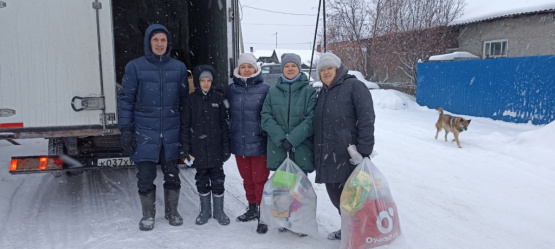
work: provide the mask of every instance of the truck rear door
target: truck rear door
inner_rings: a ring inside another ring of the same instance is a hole
[[[0,132],[7,131],[42,131],[49,132],[75,130],[75,135],[80,135],[78,130],[103,129],[116,124],[116,87],[115,82],[111,6],[110,1],[93,1],[59,0],[55,1],[33,0],[0,0]]]

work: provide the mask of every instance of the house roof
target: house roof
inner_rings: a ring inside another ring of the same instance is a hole
[[[273,53],[273,50],[255,50],[253,53],[254,56],[258,59],[260,57],[271,57]]]
[[[457,25],[466,24],[495,19],[520,15],[550,12],[555,12],[555,2],[552,0],[486,0],[488,1],[480,0],[470,0],[465,8],[462,16],[454,20],[449,24],[450,26]]]

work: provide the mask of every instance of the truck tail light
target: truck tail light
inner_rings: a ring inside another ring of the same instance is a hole
[[[41,170],[46,170],[47,168],[48,157],[40,157],[39,160],[39,165],[38,169]]]
[[[13,157],[11,161],[10,168],[10,173],[22,173],[35,171],[39,171],[58,170],[63,169],[63,161],[57,156],[28,156],[24,157]]]
[[[12,159],[11,162],[10,167],[10,171],[16,171],[17,169],[17,159]]]

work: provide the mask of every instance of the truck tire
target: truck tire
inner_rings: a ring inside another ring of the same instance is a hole
[[[59,138],[50,138],[48,142],[48,155],[59,155],[64,154],[64,148],[63,139]],[[63,172],[59,171],[55,172],[50,173],[55,177],[61,177],[63,174]]]
[[[51,138],[49,139],[48,148],[48,154],[51,155],[65,155],[67,154],[67,150],[65,146],[63,138]],[[85,171],[81,170],[79,171],[66,171],[65,174],[69,176],[74,176],[82,174]],[[57,171],[59,172],[52,172],[51,174],[56,177],[60,177],[60,176],[64,175],[64,172]]]
[[[60,155],[64,154],[64,143],[62,138],[50,138],[48,144],[48,155]]]

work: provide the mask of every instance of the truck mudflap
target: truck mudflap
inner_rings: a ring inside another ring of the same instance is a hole
[[[102,153],[100,154],[91,154],[71,156],[63,155],[42,155],[30,156],[12,157],[9,172],[13,174],[47,173],[92,170],[133,168],[135,165],[128,157],[119,153]]]

